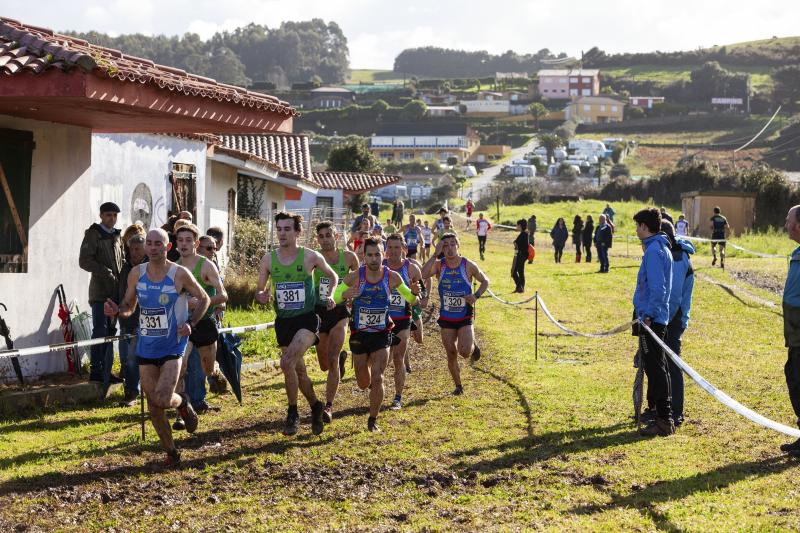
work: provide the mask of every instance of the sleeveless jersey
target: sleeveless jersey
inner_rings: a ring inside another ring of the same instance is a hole
[[[317,300],[313,277],[304,270],[304,263],[305,247],[300,247],[294,261],[287,266],[280,263],[276,250],[271,251],[271,275],[273,279],[274,291],[274,305],[277,318],[286,318],[299,316],[314,311]]]
[[[206,260],[204,256],[199,256],[195,265],[191,272],[193,276],[198,283],[210,297],[214,297],[217,293],[216,288],[206,283],[205,282],[202,277],[202,267]],[[212,317],[215,312],[215,307],[210,305],[204,316],[204,317]],[[182,266],[181,257],[176,263]]]
[[[472,288],[466,270],[466,259],[462,258],[460,264],[455,268],[448,267],[445,258],[441,258],[438,289],[440,300],[440,319],[447,321],[459,321],[473,316],[472,307],[465,301],[465,296],[472,293]]]
[[[424,225],[421,229],[422,234],[425,245],[430,245],[432,240],[432,231],[430,227],[424,227]]]
[[[353,309],[351,321],[351,330],[361,332],[382,332],[392,329],[393,325],[389,317],[389,304],[391,292],[389,288],[389,268],[384,266],[382,276],[378,283],[369,283],[366,278],[366,267],[362,265],[359,269],[359,294],[353,301]]]
[[[328,277],[324,276],[320,270],[316,269],[314,271],[314,284],[318,289],[318,296],[320,304],[325,301],[332,292],[331,281]],[[349,272],[349,268],[347,264],[345,252],[343,250],[339,250],[337,263],[328,265],[337,273],[339,285],[341,284],[344,278]]]
[[[727,221],[723,215],[715,215],[710,218],[713,228],[712,235],[712,239],[720,240],[721,239],[725,239],[725,228]]]
[[[405,231],[404,235],[404,239],[409,253],[416,253],[418,244],[418,240],[419,236],[417,230],[415,226]]]
[[[147,274],[147,262],[138,266],[139,270],[139,276],[136,289],[140,312],[139,317],[139,332],[137,348],[137,355],[143,358],[153,359],[173,355],[183,355],[189,338],[178,336],[178,326],[188,321],[188,302],[186,297],[178,293],[175,284],[177,265],[171,265],[164,279],[158,282],[151,281]]]
[[[403,298],[397,290],[393,289],[390,294],[390,301],[389,314],[393,321],[409,319],[411,316],[411,307]],[[393,270],[400,275],[406,285],[410,287],[409,264],[408,259],[405,259],[398,270]],[[388,267],[388,262],[384,259],[384,265]]]

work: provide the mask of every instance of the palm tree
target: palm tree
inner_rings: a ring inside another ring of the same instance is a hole
[[[539,122],[541,118],[548,114],[548,110],[542,103],[538,102],[534,102],[528,106],[528,112],[533,116],[535,123],[535,128],[538,132],[539,128]]]
[[[559,136],[551,134],[541,134],[538,136],[539,140],[539,144],[544,147],[547,151],[547,164],[550,164],[553,158],[554,150],[562,146],[563,146],[564,142]]]

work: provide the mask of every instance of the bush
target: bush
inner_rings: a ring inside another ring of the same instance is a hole
[[[438,215],[439,210],[443,207],[443,203],[435,202],[431,204],[425,209],[425,214],[428,215]]]
[[[622,176],[626,178],[630,176],[630,170],[626,165],[622,164],[615,164],[609,172],[609,177],[612,179]]]
[[[244,277],[258,275],[260,261],[266,251],[267,224],[265,220],[240,217],[237,217],[234,224],[234,237],[230,254],[226,282],[227,288],[229,278],[240,276]]]
[[[578,177],[578,172],[574,169],[572,165],[566,163],[562,163],[559,167],[558,174],[561,179],[568,181],[574,180]]]
[[[226,277],[224,281],[225,288],[228,295],[227,308],[248,308],[252,306],[255,300],[256,287],[257,281],[257,275],[243,275],[233,274]]]

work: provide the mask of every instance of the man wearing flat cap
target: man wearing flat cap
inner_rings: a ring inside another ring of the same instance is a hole
[[[103,306],[107,298],[118,301],[118,279],[124,260],[123,247],[120,230],[115,228],[120,208],[114,202],[104,202],[99,209],[100,223],[94,223],[86,230],[80,249],[79,264],[82,269],[91,273],[89,289],[89,301],[91,308],[93,324],[92,339],[114,334],[116,330],[115,324],[107,319],[103,311]],[[103,383],[106,389],[110,383],[121,382],[118,378],[111,376],[111,365],[113,361],[113,343],[106,343],[91,347],[89,380]]]

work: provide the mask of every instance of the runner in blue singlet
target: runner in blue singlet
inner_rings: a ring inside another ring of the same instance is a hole
[[[167,464],[174,465],[180,461],[180,455],[174,443],[171,430],[165,414],[165,409],[176,408],[184,421],[188,432],[193,433],[197,427],[197,417],[186,395],[175,392],[181,370],[183,354],[192,329],[204,316],[209,306],[210,298],[188,270],[167,260],[168,236],[164,230],[154,229],[147,234],[145,246],[149,261],[132,270],[128,278],[128,286],[122,302],[119,306],[109,299],[105,303],[104,312],[107,316],[129,318],[138,303],[140,313],[137,348],[142,390],[147,398],[151,420],[167,454]],[[189,318],[185,292],[197,299],[197,304]]]
[[[416,224],[416,217],[412,213],[409,217],[409,223],[401,228],[401,232],[407,248],[407,256],[411,258],[415,258],[418,247],[423,246],[424,241],[421,230]]]
[[[460,256],[458,237],[452,233],[445,233],[438,241],[433,255],[424,265],[422,271],[423,278],[438,277],[439,282],[440,314],[438,322],[441,329],[442,342],[447,352],[449,369],[455,385],[454,396],[463,394],[458,356],[470,357],[473,362],[480,358],[482,352],[474,340],[473,322],[475,301],[488,289],[489,280],[474,262]],[[478,289],[473,292],[472,287],[473,280],[481,283]]]

